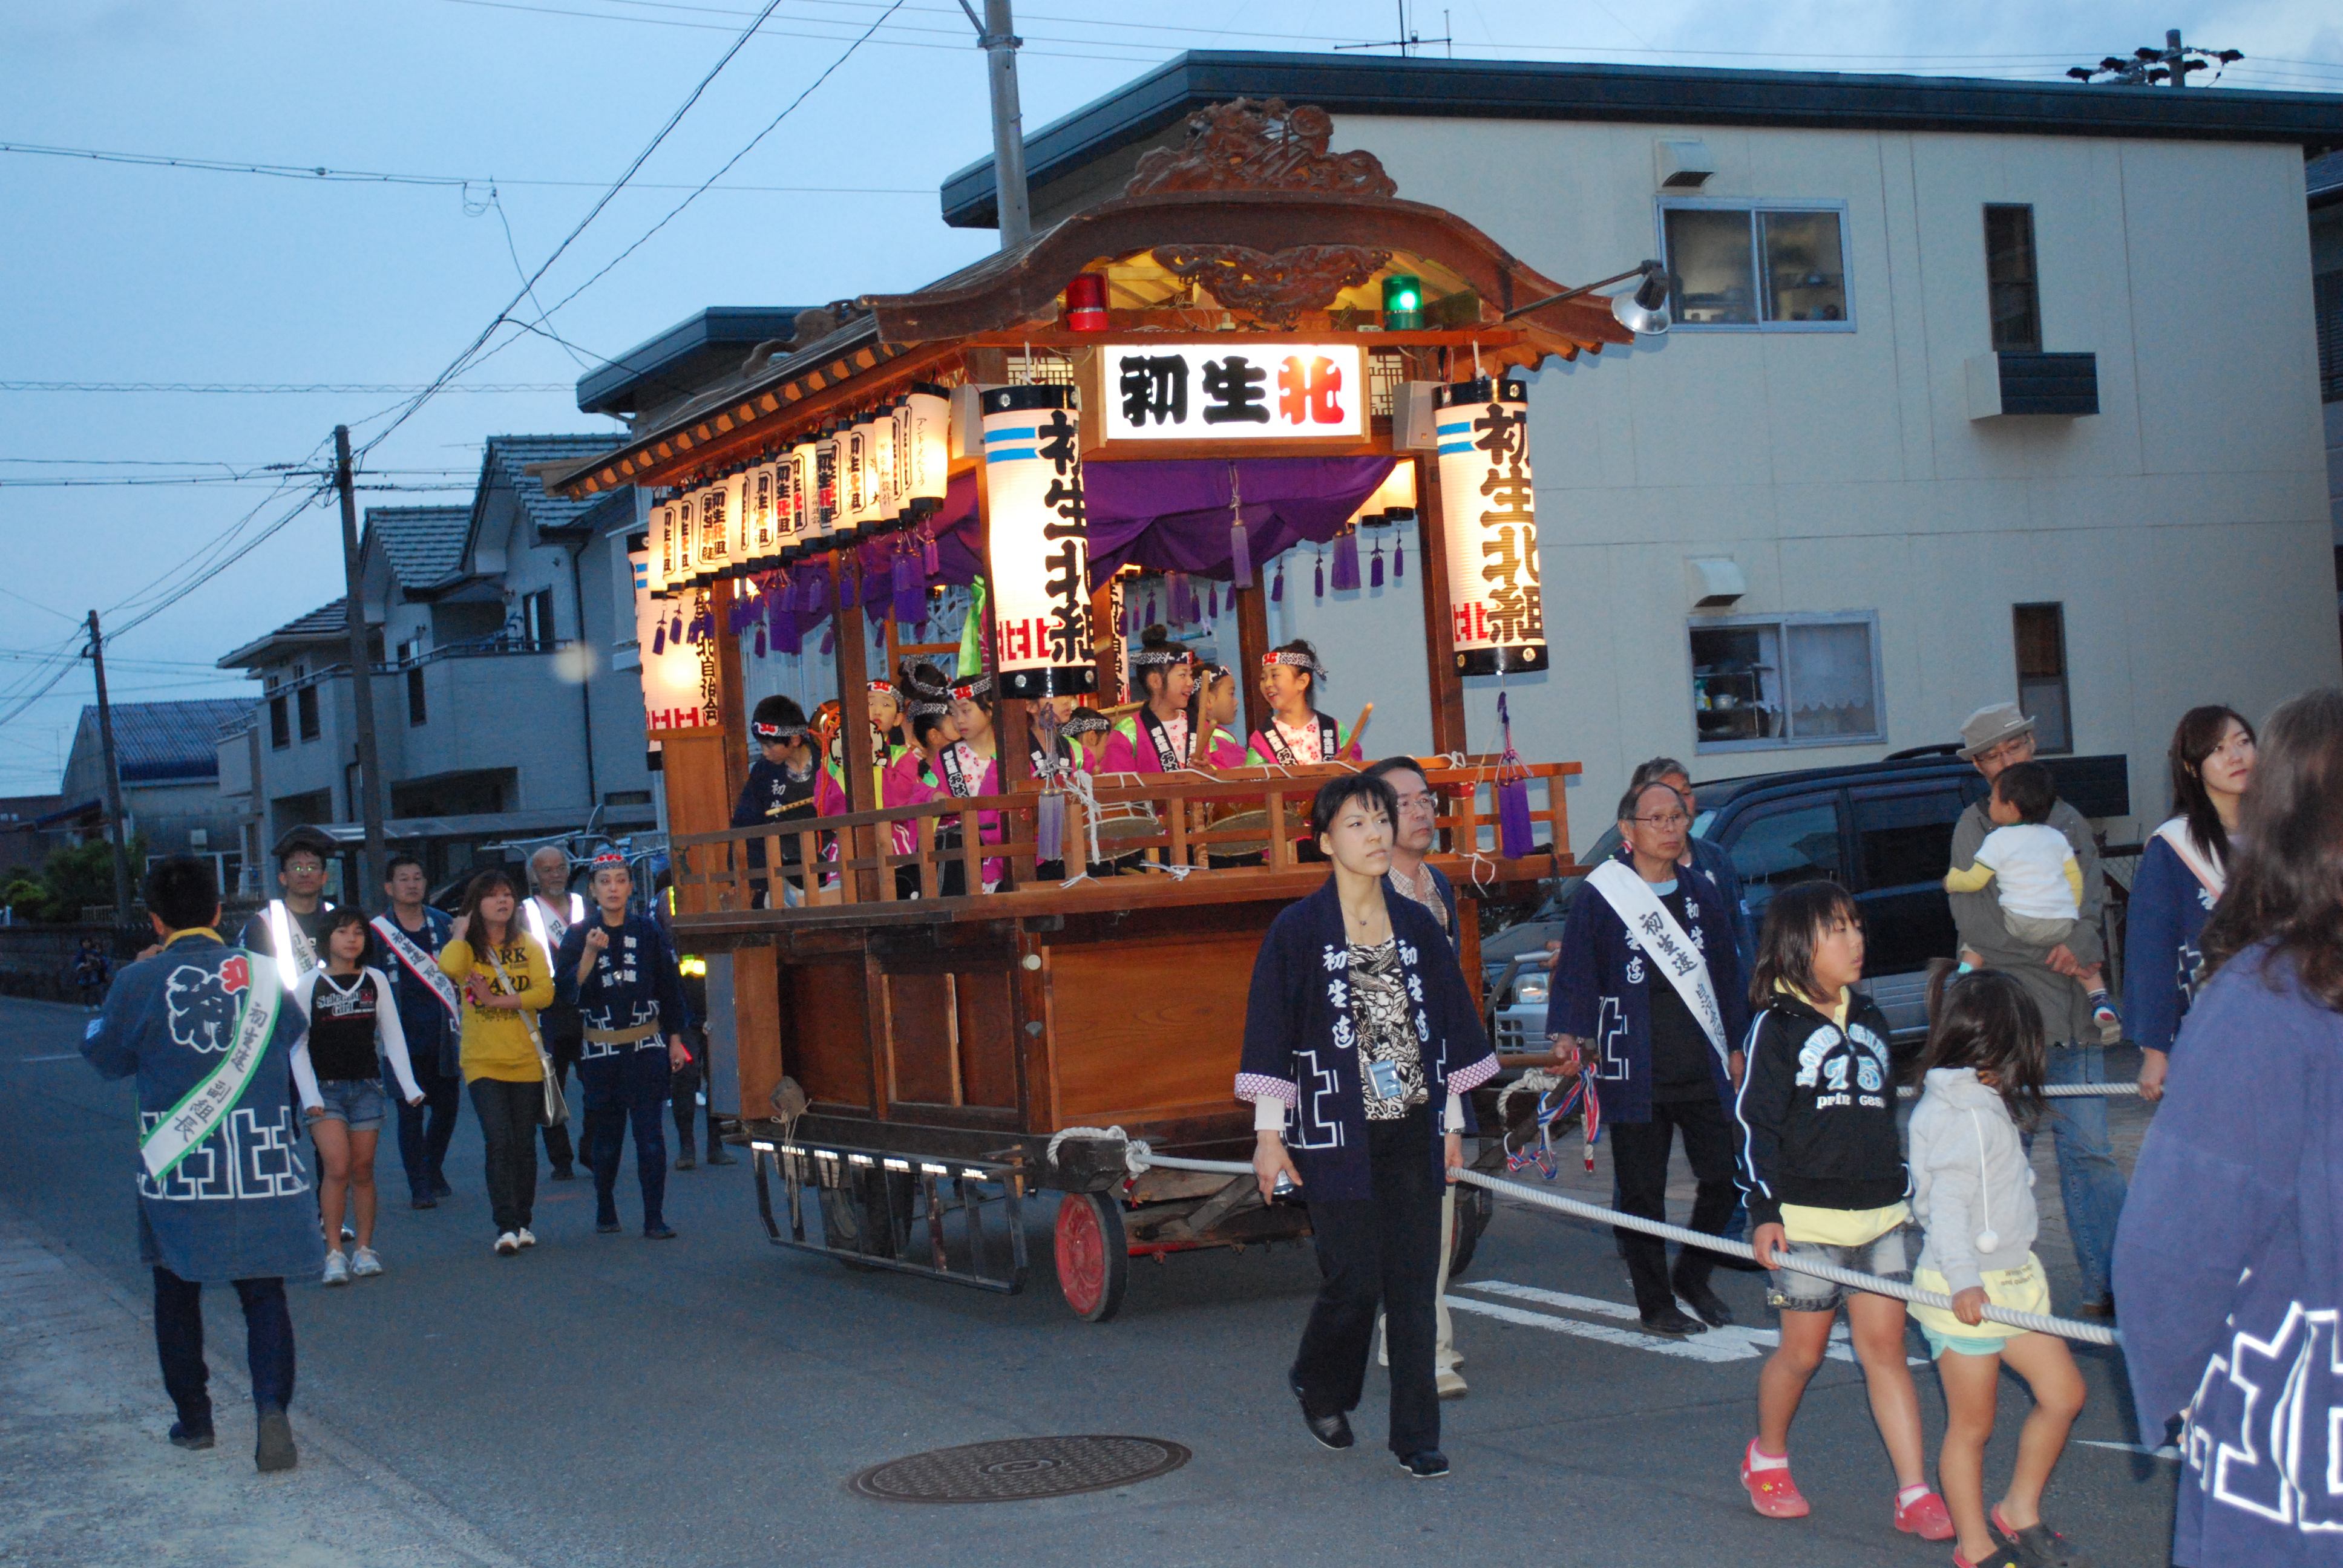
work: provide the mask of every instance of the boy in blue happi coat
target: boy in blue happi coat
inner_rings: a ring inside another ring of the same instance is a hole
[[[676,1234],[662,1217],[667,1160],[663,1124],[669,1101],[670,1074],[692,1060],[682,1037],[692,1024],[671,945],[651,917],[628,913],[632,878],[622,857],[605,853],[593,861],[589,883],[598,916],[569,929],[554,960],[558,994],[578,1008],[585,1027],[578,1072],[585,1095],[585,1157],[594,1171],[599,1233],[619,1231],[614,1191],[626,1122],[633,1127],[644,1206],[644,1236],[669,1240]]]
[[[225,945],[216,930],[221,904],[209,861],[179,855],[159,861],[147,878],[145,893],[159,943],[123,972],[85,1038],[82,1052],[106,1079],[136,1078],[140,1158],[136,1171],[141,1256],[153,1269],[156,1342],[166,1387],[178,1412],[169,1439],[182,1449],[208,1449],[216,1442],[204,1353],[200,1292],[205,1283],[234,1283],[246,1317],[250,1372],[259,1425],[255,1463],[264,1472],[291,1469],[297,1460],[286,1412],[293,1390],[296,1360],[283,1277],[321,1270],[324,1251],[317,1211],[298,1153],[302,1120],[293,1102],[296,1080],[311,1101],[317,1094],[301,1042],[306,1023],[267,956]]]

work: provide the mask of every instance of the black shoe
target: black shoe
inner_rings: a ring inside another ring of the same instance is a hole
[[[437,1207],[437,1199],[427,1187],[417,1187],[411,1191],[411,1207],[416,1210],[430,1210]]]
[[[453,1190],[441,1172],[435,1171],[431,1173],[432,1191],[435,1196],[440,1198],[446,1198],[453,1195]]]
[[[729,1155],[721,1145],[710,1145],[703,1162],[709,1166],[728,1166],[738,1162],[735,1157]]]
[[[2084,1568],[2087,1560],[2077,1553],[2067,1540],[2040,1523],[2019,1531],[2005,1527],[1997,1505],[1988,1513],[1988,1530],[1995,1540],[2010,1556],[2016,1568]]]
[[[1706,1332],[1707,1324],[1686,1314],[1671,1303],[1665,1307],[1641,1314],[1640,1324],[1644,1332],[1666,1338],[1678,1339]]]
[[[643,1231],[644,1238],[653,1240],[669,1240],[677,1238],[679,1232],[663,1222],[656,1225],[647,1225]]]
[[[554,1181],[569,1181],[576,1179],[576,1172],[571,1163],[564,1162],[554,1165],[549,1179]]]
[[[1717,1254],[1712,1259],[1713,1266],[1741,1272],[1766,1272],[1765,1268],[1753,1258],[1745,1258],[1730,1254]]]
[[[622,1227],[615,1214],[597,1217],[596,1229],[597,1234],[616,1234],[621,1232]]]
[[[1735,1323],[1734,1314],[1728,1305],[1704,1282],[1696,1286],[1679,1282],[1674,1285],[1676,1295],[1692,1308],[1703,1322],[1713,1328],[1722,1328]]]
[[[2080,1319],[2114,1323],[2117,1318],[2117,1311],[2114,1298],[2111,1293],[2096,1301],[2084,1303],[2076,1309],[2076,1316]]]
[[[1449,1461],[1443,1452],[1433,1448],[1402,1457],[1398,1462],[1413,1477],[1419,1479],[1433,1479],[1446,1476],[1450,1471]]]
[[[1304,1424],[1317,1442],[1323,1447],[1336,1451],[1346,1450],[1354,1446],[1355,1439],[1345,1414],[1340,1412],[1325,1417],[1312,1416],[1303,1399],[1299,1377],[1289,1373],[1289,1386],[1300,1405]]]
[[[281,1408],[260,1412],[255,1457],[256,1466],[260,1473],[274,1473],[293,1469],[297,1462],[297,1455],[287,1415]]]
[[[691,1154],[686,1151],[678,1156],[673,1168],[679,1171],[692,1171],[696,1169],[696,1163]]]
[[[174,1446],[189,1451],[209,1450],[215,1446],[216,1437],[213,1428],[207,1424],[192,1429],[183,1421],[175,1421],[169,1431],[169,1441]]]

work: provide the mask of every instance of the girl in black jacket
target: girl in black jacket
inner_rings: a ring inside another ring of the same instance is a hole
[[[1756,1512],[1775,1519],[1804,1516],[1810,1509],[1789,1476],[1786,1438],[1807,1382],[1824,1357],[1838,1304],[1845,1303],[1855,1355],[1865,1370],[1873,1412],[1897,1474],[1893,1522],[1899,1530],[1942,1541],[1955,1533],[1946,1504],[1926,1484],[1917,1400],[1905,1355],[1906,1305],[1894,1298],[1855,1292],[1784,1264],[1801,1256],[1890,1280],[1908,1281],[1909,1181],[1898,1141],[1888,1026],[1872,1000],[1853,989],[1862,974],[1864,941],[1858,911],[1845,889],[1819,879],[1785,889],[1769,903],[1752,984],[1753,1025],[1735,1111],[1742,1140],[1743,1177],[1757,1259],[1773,1271],[1769,1302],[1780,1310],[1780,1343],[1760,1374],[1759,1432],[1745,1452],[1740,1473]]]

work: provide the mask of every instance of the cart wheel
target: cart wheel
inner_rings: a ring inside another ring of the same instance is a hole
[[[1086,1322],[1100,1322],[1111,1319],[1120,1308],[1128,1282],[1129,1262],[1128,1248],[1121,1209],[1109,1194],[1066,1193],[1060,1202],[1055,1227],[1055,1258],[1061,1292],[1069,1307]]]
[[[1449,1275],[1452,1280],[1462,1276],[1469,1266],[1476,1251],[1478,1240],[1493,1216],[1493,1195],[1484,1189],[1460,1184],[1457,1191],[1456,1211],[1449,1264]]]

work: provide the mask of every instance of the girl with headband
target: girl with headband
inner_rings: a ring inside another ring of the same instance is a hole
[[[1297,638],[1262,656],[1262,686],[1273,709],[1269,723],[1251,736],[1250,749],[1262,762],[1286,766],[1363,758],[1352,731],[1316,708],[1314,701],[1327,675],[1310,642]]]

